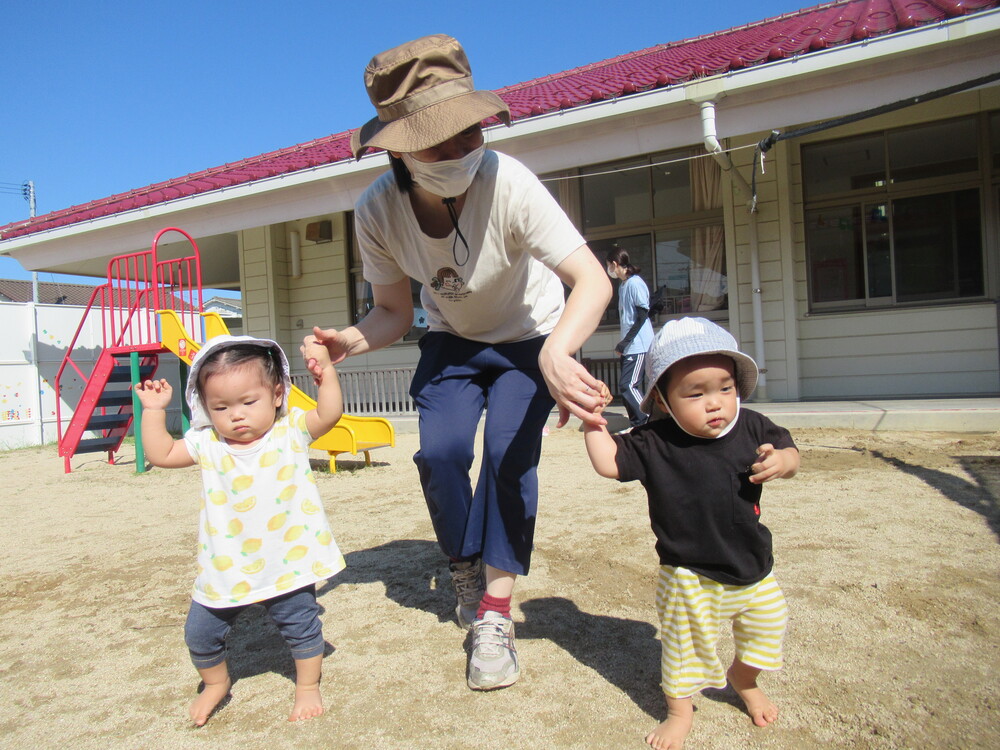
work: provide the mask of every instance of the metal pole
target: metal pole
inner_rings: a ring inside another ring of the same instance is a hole
[[[187,363],[182,359],[179,358],[179,375],[181,394],[181,411],[182,433],[186,433],[190,428],[190,418],[191,414],[189,406],[185,397],[186,386],[189,374],[189,369]]]
[[[130,354],[130,363],[132,391],[133,423],[133,432],[135,443],[136,473],[145,473],[146,465],[141,436],[141,430],[142,410],[141,403],[135,390],[135,386],[140,382],[139,354],[133,350]]]

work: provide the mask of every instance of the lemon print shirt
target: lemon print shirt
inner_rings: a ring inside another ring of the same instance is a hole
[[[183,437],[190,454],[200,466],[203,483],[198,546],[198,572],[193,591],[194,600],[208,607],[223,608],[263,601],[332,576],[345,567],[344,559],[331,533],[307,455],[312,439],[307,430],[304,411],[294,407],[287,416],[279,418],[267,435],[247,450],[223,442],[213,428],[191,429]]]

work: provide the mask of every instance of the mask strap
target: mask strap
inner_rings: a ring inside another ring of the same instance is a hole
[[[446,206],[450,218],[456,233],[455,239],[453,243],[453,257],[456,264],[460,267],[464,266],[469,259],[471,251],[467,241],[462,233],[458,223],[458,216],[454,205],[456,197],[442,198],[442,203]],[[460,238],[466,250],[464,261],[459,262],[457,256],[457,243]]]

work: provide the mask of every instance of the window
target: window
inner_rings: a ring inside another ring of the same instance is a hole
[[[978,118],[965,118],[804,146],[802,150],[803,181],[806,200],[804,215],[810,309],[814,311],[933,303],[980,297],[986,294],[982,235],[981,180],[978,169]]]
[[[721,194],[721,171],[716,162],[701,151],[689,150],[654,154],[632,159],[581,168],[579,184],[583,231],[589,245],[603,265],[607,252],[616,247],[625,249],[651,291],[666,286],[667,306],[664,315],[677,315],[694,312],[711,317],[723,317],[728,306],[728,294]],[[602,318],[601,325],[618,325],[617,284],[614,298]]]

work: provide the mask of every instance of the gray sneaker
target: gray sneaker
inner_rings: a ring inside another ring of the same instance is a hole
[[[485,592],[484,566],[481,558],[471,562],[464,562],[450,563],[449,568],[451,572],[452,582],[457,598],[456,614],[459,626],[464,629],[468,629],[477,616],[480,602]]]
[[[519,679],[519,669],[516,649],[514,643],[514,624],[512,620],[494,611],[486,611],[482,619],[474,620],[472,627],[472,647],[469,662],[467,683],[472,690],[489,690],[510,686]]]

